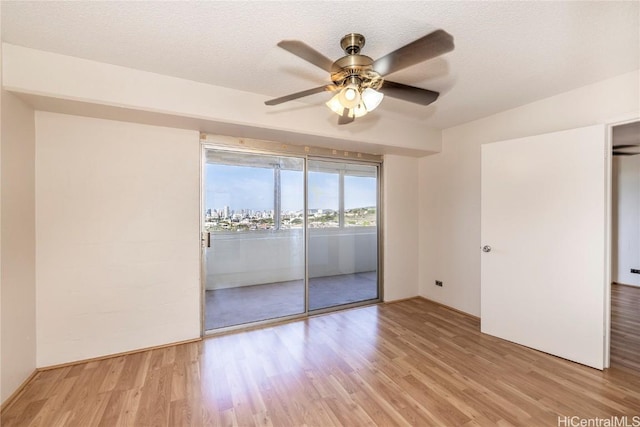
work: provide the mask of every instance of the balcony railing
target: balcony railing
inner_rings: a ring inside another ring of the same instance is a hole
[[[212,235],[211,246],[206,255],[206,289],[211,290],[297,280],[303,279],[305,271],[305,244],[304,229],[258,230],[246,232],[217,232]],[[360,227],[326,228],[309,229],[309,246],[308,269],[310,278],[377,271],[377,226]]]

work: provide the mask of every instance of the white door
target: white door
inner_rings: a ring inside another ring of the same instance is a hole
[[[577,362],[600,369],[604,368],[605,280],[606,200],[606,178],[605,126],[598,125],[589,127],[482,145],[482,171],[481,230],[483,251],[481,257],[481,326],[482,332]]]

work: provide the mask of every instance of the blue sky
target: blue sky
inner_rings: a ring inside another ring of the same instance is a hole
[[[206,164],[206,209],[221,209],[225,206],[229,206],[233,210],[247,209],[256,210],[268,210],[273,209],[273,187],[274,183],[273,170],[268,168],[234,166],[215,164]],[[315,172],[309,172],[309,209],[338,209],[338,174]],[[345,176],[345,208],[349,209],[358,207],[375,206],[376,202],[376,187],[375,178]],[[281,173],[282,211],[296,211],[303,210],[303,172],[283,170]]]

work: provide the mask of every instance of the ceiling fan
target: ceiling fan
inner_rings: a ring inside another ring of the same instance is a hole
[[[355,33],[346,34],[339,43],[346,55],[334,62],[303,42],[295,40],[286,40],[279,42],[278,46],[322,69],[329,72],[332,83],[270,100],[265,102],[266,105],[275,105],[321,92],[337,93],[325,104],[333,111],[339,115],[338,125],[349,123],[375,109],[380,103],[385,95],[421,105],[430,105],[440,96],[437,92],[387,80],[385,76],[421,62],[437,57],[454,49],[453,37],[444,30],[438,29],[376,60],[359,53],[365,43],[365,36]]]
[[[613,156],[625,156],[640,155],[640,144],[628,144],[626,145],[614,145],[612,153]],[[636,149],[632,151],[628,151],[631,149]]]

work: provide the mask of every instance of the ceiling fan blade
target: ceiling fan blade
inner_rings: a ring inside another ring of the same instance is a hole
[[[349,109],[345,108],[344,110],[343,108],[343,114],[339,117],[338,121],[338,125],[341,125],[350,123],[354,121],[354,116],[349,116]]]
[[[306,44],[297,40],[284,40],[278,43],[278,46],[299,57],[309,62],[326,71],[331,72],[333,61]]]
[[[614,151],[616,149],[624,149],[636,147],[640,147],[640,144],[625,144],[623,145],[614,145],[613,147]]]
[[[640,155],[640,152],[621,152],[613,151],[612,154],[614,156],[627,156]]]
[[[384,76],[424,61],[438,56],[448,52],[454,49],[453,37],[444,30],[439,29],[398,49],[373,62],[373,69],[381,75]]]
[[[281,97],[269,100],[264,103],[270,106],[279,104],[296,99],[308,96],[314,94],[326,91],[334,91],[338,88],[334,85],[330,84],[328,85],[322,86],[291,94]]]
[[[385,80],[382,86],[379,90],[387,96],[422,105],[428,105],[434,102],[438,98],[439,94],[438,92],[432,91],[403,84],[391,81]]]

